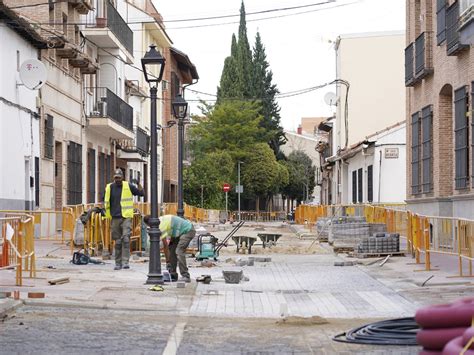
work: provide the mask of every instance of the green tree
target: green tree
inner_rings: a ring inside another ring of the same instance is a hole
[[[289,174],[289,183],[283,190],[283,195],[291,199],[295,199],[298,201],[303,201],[304,196],[309,196],[314,192],[315,184],[315,168],[310,157],[301,150],[290,152],[287,159],[284,163],[288,170]]]
[[[231,55],[225,59],[224,64],[223,70],[221,75],[220,84],[217,90],[218,104],[223,100],[221,99],[241,97],[241,95],[237,80],[237,64],[236,60],[237,50],[237,43],[236,38],[234,33],[232,36]]]
[[[212,152],[225,151],[229,152],[234,160],[243,159],[252,148],[256,142],[266,142],[268,137],[260,126],[260,122],[262,117],[259,113],[259,106],[254,103],[238,101],[227,101],[215,106],[208,112],[207,116],[202,118],[196,117],[197,124],[191,127],[189,132],[190,140],[190,146],[194,157]]]
[[[216,151],[199,156],[193,162],[191,166],[185,168],[183,173],[184,187],[184,195],[186,199],[186,203],[196,206],[201,206],[201,192],[203,198],[204,208],[221,209],[225,209],[225,196],[222,192],[222,185],[226,182],[232,181],[234,173],[234,164],[231,155],[226,151]]]
[[[273,77],[273,73],[269,68],[269,64],[266,58],[265,48],[262,42],[259,32],[257,32],[253,51],[252,80],[252,93],[253,97],[258,98],[261,103],[261,113],[263,117],[260,125],[271,135],[269,143],[276,156],[280,156],[280,146],[287,142],[283,129],[280,125],[280,109],[275,97],[279,92],[276,85],[272,83]]]
[[[269,193],[278,191],[281,188],[288,183],[288,171],[282,164],[278,163],[270,147],[265,143],[258,143],[253,146],[252,153],[248,155],[245,161],[245,169],[242,176],[242,182],[245,187],[247,197],[248,195],[253,196],[256,200],[257,211],[259,209],[261,197],[267,197]]]
[[[239,98],[251,98],[252,96],[251,80],[252,74],[252,55],[247,35],[246,16],[244,3],[243,0],[241,4],[240,15],[240,20],[238,36],[237,51],[236,55],[237,73],[237,77],[236,77],[240,93]]]

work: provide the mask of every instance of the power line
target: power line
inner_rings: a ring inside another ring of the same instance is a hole
[[[312,7],[327,4],[336,1],[334,0],[330,0],[321,2],[304,5],[295,6],[282,8],[271,9],[251,12],[246,12],[246,16],[249,16],[259,14],[274,12],[286,11],[295,9]],[[163,20],[164,23],[183,22],[200,21],[205,20],[218,19],[234,17],[239,17],[240,13],[236,14],[215,16],[196,18],[185,19],[169,20]]]
[[[358,0],[350,3],[337,5],[336,6],[328,7],[321,9],[316,9],[290,14],[275,16],[268,17],[256,19],[250,19],[246,20],[247,23],[250,22],[264,21],[267,20],[287,17],[305,14],[317,12],[325,10],[330,10],[335,8],[349,6],[360,2],[363,0]],[[238,21],[231,22],[225,22],[213,24],[199,25],[190,26],[174,27],[166,28],[166,30],[192,29],[196,28],[211,27],[237,24],[241,23]]]
[[[10,9],[17,9],[31,7],[42,6],[46,5],[50,5],[58,3],[65,2],[60,0],[58,1],[50,1],[46,3],[40,3],[24,5],[14,6],[8,8]]]
[[[254,22],[287,17],[294,16],[326,10],[330,10],[335,8],[348,6],[362,1],[363,0],[358,0],[346,4],[342,4],[324,8],[305,11],[282,15],[266,17],[254,19],[247,19],[246,22]],[[176,27],[169,27],[164,30],[192,29],[197,28],[221,26],[236,24],[241,23],[238,21],[234,21],[230,22],[225,22],[201,25],[195,25]],[[82,25],[86,26],[90,25],[94,25],[94,23],[88,22],[37,22],[41,25],[75,26]],[[157,21],[138,21],[136,22],[124,22],[128,25],[154,23]],[[311,6],[330,4],[336,0],[329,1],[313,4]],[[235,15],[229,15],[227,16],[216,16],[212,18],[214,19],[229,17]],[[151,29],[135,29],[132,31],[154,31]],[[258,13],[277,11],[275,10],[264,10],[266,11],[255,12]],[[109,21],[107,25],[112,25],[119,22],[113,22]],[[166,23],[171,21],[162,21]],[[188,20],[179,20],[182,21],[190,21]],[[306,6],[301,6],[296,8],[304,7]],[[209,18],[201,18],[204,20]],[[158,31],[162,29],[154,29]],[[28,4],[23,7],[29,6]],[[279,9],[278,11],[283,11]]]

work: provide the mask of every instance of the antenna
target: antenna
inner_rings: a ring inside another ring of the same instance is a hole
[[[337,106],[337,98],[336,94],[332,92],[329,92],[325,94],[324,99],[325,103],[330,106]]]
[[[32,90],[36,90],[41,88],[45,84],[47,76],[47,72],[45,67],[43,63],[36,59],[30,59],[23,62],[20,68],[19,74],[23,85]]]

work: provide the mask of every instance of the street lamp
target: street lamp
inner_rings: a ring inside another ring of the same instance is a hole
[[[151,195],[151,213],[149,221],[150,252],[149,269],[146,284],[164,284],[163,277],[161,273],[160,244],[161,233],[159,227],[158,205],[157,158],[157,87],[162,78],[165,65],[165,58],[156,50],[156,46],[152,44],[149,50],[141,60],[145,79],[150,84],[151,112]]]
[[[184,134],[184,120],[187,114],[188,104],[179,93],[173,101],[172,104],[173,113],[178,122],[178,202],[177,215],[180,217],[184,217],[183,198],[183,156]]]

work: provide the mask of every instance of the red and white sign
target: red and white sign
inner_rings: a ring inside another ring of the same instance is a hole
[[[225,183],[223,185],[223,191],[225,192],[229,192],[231,188],[230,185],[231,184]]]

